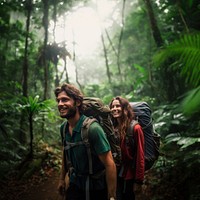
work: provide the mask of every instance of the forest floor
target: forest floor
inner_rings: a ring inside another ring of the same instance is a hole
[[[12,175],[8,178],[5,180],[0,180],[0,200],[63,200],[63,197],[59,195],[57,190],[57,186],[59,179],[59,167],[61,163],[59,161],[60,159],[58,153],[55,154],[51,153],[47,157],[43,162],[42,167],[40,170],[35,171],[35,173],[28,179],[17,179],[16,176]],[[152,198],[148,198],[151,196],[149,191],[151,190],[148,181],[144,184],[145,192],[148,195],[138,196],[137,200],[149,200]],[[56,165],[52,164],[53,162],[58,164]],[[150,175],[148,175],[147,177],[147,181],[148,179]]]
[[[62,200],[63,198],[58,194],[57,189],[58,180],[59,176],[57,170],[53,170],[49,172],[48,176],[43,177],[35,175],[29,180],[23,181],[12,180],[4,182],[1,182],[0,187],[1,188],[0,195],[0,200]]]
[[[28,166],[27,163],[17,168],[16,172],[13,172],[6,176],[7,178],[0,180],[0,200],[63,200],[64,198],[58,194],[57,187],[59,179],[59,174],[61,163],[60,151],[55,150],[53,147],[54,151],[48,148],[48,151],[41,153],[42,152],[35,154],[33,161],[32,159]],[[174,178],[174,174],[179,177],[178,173],[181,173],[179,169],[175,169],[169,173],[161,164],[160,168],[155,166],[151,169],[145,173],[145,180],[143,186],[143,190],[142,194],[136,196],[136,200],[191,200],[200,200],[200,195],[198,189],[199,182],[198,181],[198,176],[191,178],[190,183],[192,187],[189,189],[185,182],[180,183],[179,179]],[[37,169],[28,177],[30,178],[25,178],[28,171],[37,165]],[[37,162],[40,160],[42,162]],[[21,176],[17,175],[21,174]]]
[[[36,152],[34,154],[34,159],[26,159],[14,170],[7,175],[4,176],[7,177],[0,181],[0,200],[63,200],[63,198],[58,194],[57,187],[59,179],[59,174],[61,163],[60,151],[55,148],[46,146],[41,148]],[[27,174],[31,174],[28,177]]]
[[[63,197],[59,195],[57,191],[57,187],[59,176],[59,174],[57,170],[53,170],[49,172],[48,176],[41,178],[41,176],[38,176],[34,175],[30,180],[24,181],[11,180],[0,184],[1,191],[0,192],[0,200],[63,200]],[[143,196],[139,196],[136,200],[149,200]]]

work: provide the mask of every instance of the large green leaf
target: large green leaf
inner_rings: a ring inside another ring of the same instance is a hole
[[[187,115],[191,115],[191,114],[200,112],[200,86],[188,92],[187,96],[184,99],[182,103],[183,112]]]
[[[178,61],[182,63],[181,73],[185,78],[186,82],[190,84],[195,87],[197,87],[200,83],[200,34],[191,34],[193,35],[186,34],[178,40],[175,41],[164,49],[163,49],[158,53],[156,54],[154,58],[154,62],[159,66],[172,57],[175,62],[177,62]],[[178,65],[174,65],[172,66],[181,67]]]

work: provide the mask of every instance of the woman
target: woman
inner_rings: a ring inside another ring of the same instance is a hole
[[[110,103],[110,107],[112,115],[112,118],[115,130],[119,137],[122,154],[122,164],[118,172],[118,177],[117,200],[135,200],[135,194],[142,192],[142,186],[144,178],[144,168],[145,170],[144,161],[144,135],[141,126],[138,124],[136,124],[133,129],[134,130],[128,131],[131,123],[134,118],[134,114],[128,100],[122,97],[118,96],[114,98]],[[128,134],[130,131],[133,135]]]

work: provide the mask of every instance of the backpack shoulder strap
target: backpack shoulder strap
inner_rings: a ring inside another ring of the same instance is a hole
[[[92,157],[90,145],[89,140],[89,129],[90,125],[94,122],[98,122],[97,119],[90,117],[88,117],[84,120],[81,131],[81,135],[83,142],[85,145],[87,150],[89,169],[89,175],[92,175],[93,173]],[[89,198],[89,189],[90,179],[89,177],[91,176],[87,176],[86,185],[86,200],[90,199]]]
[[[65,150],[67,150],[73,147],[83,144],[83,141],[80,141],[75,143],[69,142],[65,140],[66,136],[66,130],[67,122],[65,122],[63,126],[62,135],[62,142]]]
[[[88,132],[90,125],[94,122],[98,122],[97,119],[96,119],[92,117],[86,117],[86,118],[83,123],[82,126],[81,135],[83,140],[86,141],[88,140]]]
[[[64,143],[66,132],[67,121],[65,121],[62,128],[61,132],[62,144],[64,144]]]
[[[136,120],[132,120],[129,127],[127,132],[127,136],[132,136],[133,135],[133,131],[135,126],[136,125],[140,123]]]
[[[66,149],[64,150],[67,150],[76,146],[83,145],[83,144],[88,148],[86,149],[90,149],[88,147],[90,146],[88,136],[88,131],[91,124],[95,121],[98,121],[94,118],[87,117],[84,121],[81,128],[81,135],[82,141],[76,142],[71,142],[65,141],[65,145],[66,144],[64,148]],[[65,126],[63,130],[64,130],[63,133],[65,134],[66,124],[65,125]]]
[[[67,141],[65,140],[66,136],[66,131],[67,121],[65,121],[62,127],[61,131],[62,145],[64,148],[64,150],[63,155],[65,160],[64,165],[65,170],[69,170],[69,174],[70,172],[70,171],[72,168],[71,162],[69,160],[67,154],[65,150],[66,150],[68,145],[67,146]]]
[[[94,122],[99,122],[94,118],[88,117],[84,120],[81,131],[81,136],[84,143],[86,147],[87,151],[88,158],[89,164],[89,174],[93,174],[92,158],[90,146],[88,133],[90,125]]]

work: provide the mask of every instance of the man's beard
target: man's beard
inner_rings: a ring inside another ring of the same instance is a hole
[[[69,107],[68,112],[65,116],[66,120],[67,119],[73,118],[76,114],[77,110],[77,108],[78,107],[74,106],[70,108]]]

